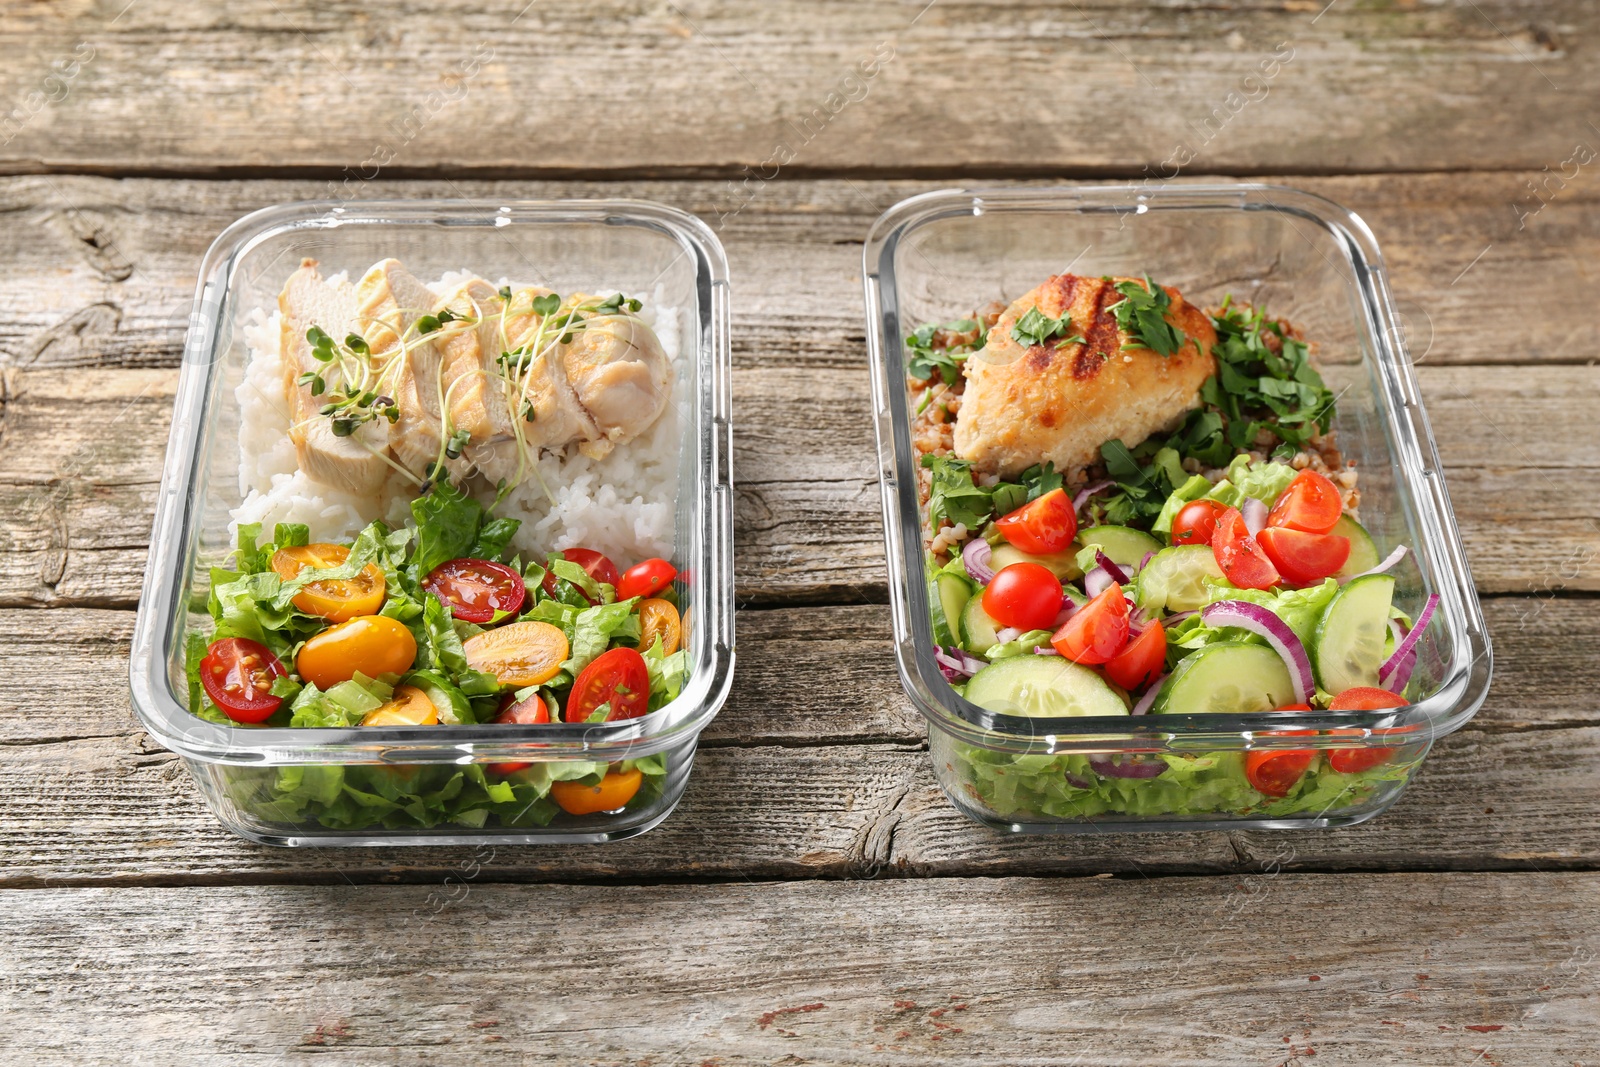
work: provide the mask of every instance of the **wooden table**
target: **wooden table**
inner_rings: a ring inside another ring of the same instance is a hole
[[[1600,721],[1595,710],[1600,619],[1600,375],[1595,371],[1600,10],[1582,0],[1235,0],[1081,0],[1014,8],[962,0],[795,4],[660,2],[315,4],[280,0],[61,0],[0,10],[0,174],[0,1053],[5,1063],[593,1063],[1592,1064],[1600,1050]],[[267,203],[325,196],[618,196],[654,198],[702,214],[726,242],[734,273],[739,670],[732,699],[708,732],[687,800],[662,828],[612,847],[283,851],[248,845],[217,828],[179,764],[135,727],[127,700],[127,652],[197,263],[226,223]],[[1364,215],[1385,247],[1497,652],[1494,691],[1476,721],[1440,744],[1405,799],[1377,821],[1351,830],[1005,838],[966,822],[940,798],[891,661],[860,303],[860,240],[880,210],[916,191],[968,181],[1131,179],[1190,154],[1179,175],[1266,175],[1331,197]]]

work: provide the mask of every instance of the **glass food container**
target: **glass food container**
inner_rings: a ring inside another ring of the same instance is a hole
[[[630,200],[295,203],[261,210],[234,223],[213,244],[202,263],[132,649],[131,680],[134,709],[151,736],[182,757],[210,807],[226,827],[251,840],[279,845],[600,842],[637,836],[660,823],[676,806],[687,784],[698,737],[726,699],[733,665],[728,269],[719,240],[698,218],[663,205]],[[352,278],[390,255],[427,280],[459,269],[572,291],[639,294],[675,315],[677,350],[672,400],[661,418],[677,418],[679,449],[673,544],[689,674],[678,698],[640,719],[587,724],[297,728],[219,726],[189,714],[185,635],[208,624],[209,567],[225,565],[232,551],[228,512],[240,503],[240,406],[234,396],[246,368],[245,326],[255,308],[274,309],[283,282],[304,256],[318,259],[325,274],[348,270]],[[493,762],[529,762],[533,779],[573,779],[615,761],[655,758],[644,785],[623,810],[575,817],[548,803],[524,803],[481,765]]]
[[[1020,188],[940,191],[904,200],[878,219],[864,247],[864,285],[895,647],[904,690],[928,721],[934,774],[952,803],[975,820],[1000,830],[1024,833],[1351,825],[1372,817],[1394,803],[1435,739],[1462,727],[1484,700],[1492,670],[1488,639],[1376,242],[1361,218],[1325,199],[1296,190],[1259,184],[1151,184],[1144,187]],[[906,335],[923,323],[965,317],[992,300],[1013,301],[1051,276],[1068,272],[1090,276],[1150,274],[1200,307],[1217,307],[1229,294],[1300,326],[1337,403],[1337,445],[1359,471],[1360,513],[1381,557],[1402,543],[1412,549],[1395,568],[1394,604],[1414,618],[1428,594],[1439,594],[1437,611],[1421,638],[1411,692],[1425,694],[1417,704],[1389,710],[1034,718],[992,713],[965,700],[944,680],[935,658],[907,375]],[[1317,788],[1278,800],[1251,789],[1241,769],[1249,749],[1316,749]],[[1338,775],[1327,750],[1387,748],[1376,770]]]

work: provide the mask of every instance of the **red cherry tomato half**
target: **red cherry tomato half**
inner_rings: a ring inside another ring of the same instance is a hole
[[[1032,554],[1052,554],[1064,551],[1076,535],[1078,527],[1077,516],[1071,500],[1062,489],[1057,487],[996,521],[996,527],[1007,541],[1023,551]]]
[[[649,687],[648,671],[643,657],[634,648],[618,647],[602,654],[581,671],[574,683],[563,714],[564,721],[571,723],[584,723],[603,705],[610,705],[604,721],[615,721],[640,717],[648,711]]]
[[[1251,589],[1268,589],[1282,581],[1279,573],[1251,535],[1238,509],[1229,507],[1219,516],[1211,543],[1216,561],[1227,579],[1236,587]]]
[[[1321,581],[1338,573],[1348,559],[1350,552],[1350,540],[1340,535],[1311,533],[1285,527],[1267,527],[1257,535],[1257,542],[1282,577],[1295,584],[1307,584]]]
[[[284,667],[266,647],[252,640],[241,638],[227,638],[211,643],[200,664],[200,680],[206,694],[230,719],[242,723],[258,723],[266,720],[282,705],[283,698],[270,693],[273,683],[287,674]]]
[[[1274,503],[1268,514],[1268,526],[1288,528],[1313,533],[1326,533],[1336,524],[1342,513],[1342,499],[1335,484],[1323,474],[1307,469],[1300,472]]]
[[[653,597],[673,582],[678,573],[675,567],[666,559],[652,558],[635,565],[624,572],[617,586],[617,599],[623,600],[635,597]]]
[[[1104,665],[1103,671],[1111,681],[1131,693],[1139,689],[1160,673],[1165,664],[1166,648],[1164,628],[1159,621],[1154,621]]]
[[[548,706],[541,695],[535,694],[522,701],[516,701],[514,693],[507,693],[502,698],[499,711],[492,721],[499,724],[542,724],[551,722]],[[529,762],[498,762],[485,765],[487,771],[503,776],[509,775],[533,765]]]
[[[1331,710],[1378,710],[1405,706],[1407,702],[1403,697],[1390,691],[1374,687],[1354,687],[1337,694],[1329,705]],[[1332,749],[1328,753],[1330,768],[1339,773],[1356,773],[1370,769],[1388,760],[1392,754],[1392,749],[1380,747]]]
[[[1106,664],[1121,651],[1126,643],[1129,629],[1128,605],[1120,585],[1113,582],[1107,589],[1076,611],[1052,637],[1051,644],[1063,657],[1081,664]]]
[[[617,587],[619,583],[619,573],[614,563],[606,556],[598,552],[581,547],[561,550],[561,554],[567,561],[577,564],[595,581]],[[558,599],[557,586],[557,576],[548,570],[542,582],[542,588],[550,597]],[[576,591],[588,602],[588,598],[580,589]],[[624,599],[619,592],[618,599]]]
[[[1245,758],[1245,771],[1247,779],[1253,788],[1267,796],[1285,797],[1308,769],[1315,756],[1314,750],[1260,750],[1247,752]],[[1282,711],[1312,711],[1308,704],[1293,704],[1276,709]],[[1273,731],[1284,734],[1308,734],[1314,731]]]
[[[512,616],[520,610],[526,597],[526,587],[522,578],[515,570],[502,564],[480,559],[458,558],[439,565],[422,581],[422,587],[450,607],[454,618],[467,622],[482,624],[491,622],[498,611]]]
[[[1226,511],[1226,506],[1217,500],[1201,499],[1189,503],[1179,510],[1173,521],[1171,532],[1172,545],[1200,544],[1209,545],[1215,530],[1218,517]]]
[[[999,626],[1030,630],[1047,628],[1053,624],[1062,607],[1063,595],[1061,583],[1050,570],[1037,563],[1021,562],[1002,568],[984,589],[982,604],[984,610]]]

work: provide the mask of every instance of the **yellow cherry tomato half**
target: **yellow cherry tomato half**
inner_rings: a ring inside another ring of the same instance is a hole
[[[468,639],[464,644],[465,657],[472,668],[494,674],[501,685],[522,687],[544,683],[555,676],[569,653],[568,639],[560,628],[542,621],[524,620],[489,630]]]
[[[394,690],[392,699],[371,712],[361,721],[363,726],[415,726],[436,725],[439,721],[436,707],[422,690],[413,686],[399,686]]]
[[[296,661],[296,669],[301,678],[325,690],[360,673],[370,678],[387,673],[403,673],[411,667],[417,652],[415,639],[404,625],[386,615],[364,615],[338,624],[313,636],[302,647]]]
[[[659,637],[661,641],[663,655],[672,655],[681,645],[682,628],[679,612],[671,602],[657,598],[650,598],[642,601],[638,606],[641,630],[639,646],[641,652],[648,651]]]
[[[572,815],[582,815],[620,810],[637,794],[642,782],[642,773],[637,768],[622,772],[608,772],[597,785],[585,785],[575,781],[558,781],[551,784],[550,795],[563,810]]]
[[[377,612],[382,606],[386,588],[384,572],[375,564],[368,564],[356,577],[346,580],[331,579],[311,582],[292,598],[292,603],[300,611],[336,622],[341,622]],[[324,569],[341,565],[347,561],[350,549],[339,544],[316,543],[276,550],[271,560],[271,569],[284,581],[291,581],[305,568]]]

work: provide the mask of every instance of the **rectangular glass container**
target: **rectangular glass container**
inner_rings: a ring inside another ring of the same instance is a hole
[[[864,283],[895,649],[904,691],[928,721],[934,774],[952,803],[975,820],[1004,831],[1034,833],[1350,825],[1372,817],[1394,803],[1435,739],[1461,727],[1486,696],[1492,664],[1489,643],[1376,241],[1360,217],[1321,197],[1282,187],[1232,183],[1062,188],[952,189],[906,199],[879,217],[864,246]],[[1033,718],[994,714],[967,701],[944,681],[932,654],[934,649],[903,337],[923,323],[965,317],[991,300],[1012,301],[1054,275],[1068,272],[1092,276],[1149,274],[1201,307],[1217,307],[1228,294],[1296,324],[1313,344],[1313,358],[1337,397],[1336,444],[1360,472],[1361,516],[1383,556],[1400,543],[1413,549],[1396,568],[1395,604],[1414,617],[1428,594],[1439,594],[1439,609],[1419,642],[1418,704],[1385,711]],[[1240,802],[1243,754],[1252,749],[1340,749],[1389,748],[1380,772],[1342,780],[1332,774],[1326,802],[1299,811],[1259,794]],[[1168,765],[1155,778],[1110,780],[1093,767],[1135,752]]]
[[[726,699],[733,666],[733,613],[728,272],[724,253],[714,233],[696,217],[660,204],[626,200],[586,201],[361,201],[284,204],[248,215],[220,234],[202,261],[130,660],[134,711],[153,738],[182,757],[210,807],[226,826],[248,839],[277,845],[598,842],[635,837],[670,814],[686,787],[698,736]],[[653,294],[657,306],[676,309],[679,355],[670,414],[679,420],[681,447],[673,541],[690,674],[678,699],[642,718],[607,723],[298,729],[218,726],[189,714],[183,651],[186,632],[205,625],[210,566],[223,566],[232,550],[228,512],[239,504],[239,406],[234,396],[248,361],[243,327],[254,308],[273,309],[284,280],[305,256],[317,259],[329,275],[347,269],[354,278],[379,259],[395,256],[425,280],[461,269],[573,291]],[[320,814],[331,797],[399,795],[450,798],[483,785],[471,764],[522,761],[548,766],[556,778],[579,762],[610,762],[662,754],[667,767],[619,813],[583,816],[477,811],[449,823],[419,804],[363,828]]]

